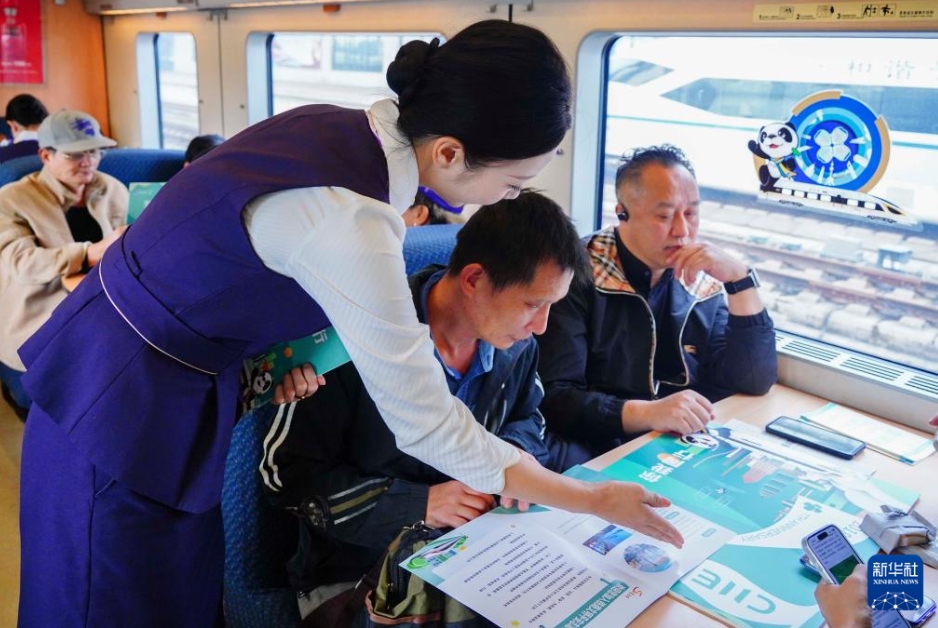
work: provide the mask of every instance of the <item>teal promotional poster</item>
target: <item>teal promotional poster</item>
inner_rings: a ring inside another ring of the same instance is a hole
[[[779,626],[818,626],[823,622],[813,595],[818,580],[799,563],[802,537],[830,522],[839,526],[864,559],[876,553],[879,547],[858,529],[864,510],[877,510],[885,502],[906,510],[914,504],[919,494],[872,477],[870,472],[857,463],[841,463],[832,458],[805,453],[738,421],[722,426],[711,426],[707,432],[682,436],[661,435],[603,470],[604,475],[619,480],[638,482],[672,500],[677,505],[736,532],[736,536],[673,586],[671,591],[688,602],[737,625],[755,628]]]

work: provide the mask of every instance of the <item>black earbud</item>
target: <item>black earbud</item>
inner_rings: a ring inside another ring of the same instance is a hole
[[[627,208],[623,205],[619,203],[618,207],[621,211],[616,214],[617,218],[622,221],[629,221],[629,214]]]

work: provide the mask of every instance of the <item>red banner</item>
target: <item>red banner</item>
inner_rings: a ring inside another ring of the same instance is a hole
[[[41,9],[41,0],[0,0],[2,11],[0,27],[0,83],[9,84],[35,84],[44,82]]]

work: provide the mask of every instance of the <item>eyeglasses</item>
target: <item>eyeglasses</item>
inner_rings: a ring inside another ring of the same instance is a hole
[[[100,149],[91,149],[86,151],[76,152],[62,152],[61,154],[68,160],[77,163],[83,161],[86,157],[93,161],[101,159],[104,151]],[[58,152],[54,149],[50,149],[53,153]]]

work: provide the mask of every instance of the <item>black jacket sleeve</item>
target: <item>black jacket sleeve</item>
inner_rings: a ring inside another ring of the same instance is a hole
[[[572,288],[566,297],[552,307],[546,332],[539,337],[540,355],[539,371],[545,387],[545,398],[541,406],[549,430],[570,440],[601,442],[623,437],[621,414],[625,399],[590,389],[587,379],[587,369],[589,350],[589,323],[593,286],[587,285]]]
[[[293,415],[285,422],[281,445],[273,446],[280,437],[269,438],[265,459],[276,472],[280,483],[267,482],[268,493],[274,503],[308,518],[309,522],[323,533],[343,542],[384,549],[403,527],[424,519],[426,511],[428,486],[365,472],[354,458],[350,441],[354,436],[355,421],[381,421],[353,365],[348,364],[327,375],[327,384],[314,395],[296,404]]]
[[[707,348],[707,357],[700,367],[700,386],[708,391],[714,388],[733,393],[760,395],[767,393],[777,379],[777,361],[774,325],[766,310],[752,316],[738,316],[730,314],[724,303],[716,314]],[[723,396],[704,393],[710,398]]]

